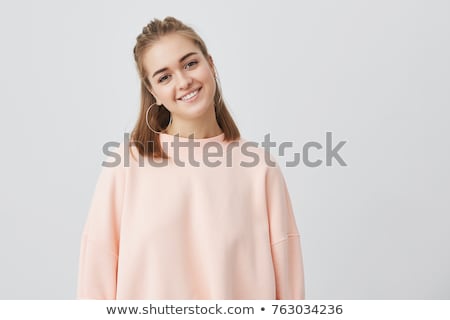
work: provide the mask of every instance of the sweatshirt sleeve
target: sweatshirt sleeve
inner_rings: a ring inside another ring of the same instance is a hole
[[[266,182],[267,202],[269,219],[272,255],[275,273],[276,283],[276,300],[292,300],[305,299],[304,276],[303,262],[300,238],[295,219],[290,198],[285,180],[280,169],[278,166],[268,168]]]
[[[120,222],[125,182],[125,175],[122,163],[114,167],[102,167],[97,182],[86,221],[82,232],[80,253],[78,278],[77,299],[116,299],[116,284],[120,231]]]

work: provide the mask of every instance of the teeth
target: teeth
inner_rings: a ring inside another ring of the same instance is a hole
[[[198,91],[199,90],[195,90],[195,91],[189,94],[184,96],[181,98],[183,101],[188,100],[193,97],[197,95]]]

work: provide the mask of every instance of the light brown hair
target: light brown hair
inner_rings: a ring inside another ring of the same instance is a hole
[[[146,51],[163,36],[173,33],[177,33],[193,41],[207,60],[209,56],[207,48],[204,42],[196,32],[190,27],[173,17],[168,16],[164,20],[154,19],[144,27],[142,33],[137,37],[137,41],[133,51],[137,69],[141,82],[141,98],[139,115],[135,126],[131,134],[131,142],[138,150],[140,155],[144,156],[146,155],[155,158],[168,158],[160,144],[159,135],[148,128],[146,121],[146,113],[149,107],[157,101],[150,91],[151,85],[148,79],[148,74],[143,65],[143,57]],[[217,123],[224,133],[224,139],[227,141],[232,141],[240,138],[240,133],[225,104],[219,83],[216,78],[216,88],[214,98],[214,104]],[[149,112],[148,121],[150,126],[157,131],[162,131],[168,126],[170,119],[170,112],[162,105],[154,105]]]

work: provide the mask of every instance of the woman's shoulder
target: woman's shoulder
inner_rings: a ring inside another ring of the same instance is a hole
[[[270,148],[265,148],[264,144],[241,137],[240,139],[230,142],[226,149],[232,149],[234,154],[241,160],[241,166],[248,167],[255,167],[266,170],[270,168],[278,168],[278,162],[274,154],[270,152]]]

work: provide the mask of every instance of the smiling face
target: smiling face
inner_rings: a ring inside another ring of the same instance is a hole
[[[178,123],[187,121],[198,120],[204,117],[210,119],[206,115],[214,112],[214,95],[216,88],[212,58],[207,59],[193,41],[177,33],[173,33],[164,36],[148,49],[143,56],[143,65],[148,75],[148,79],[151,85],[151,92],[156,99],[158,104],[162,104],[171,112],[173,121]]]

